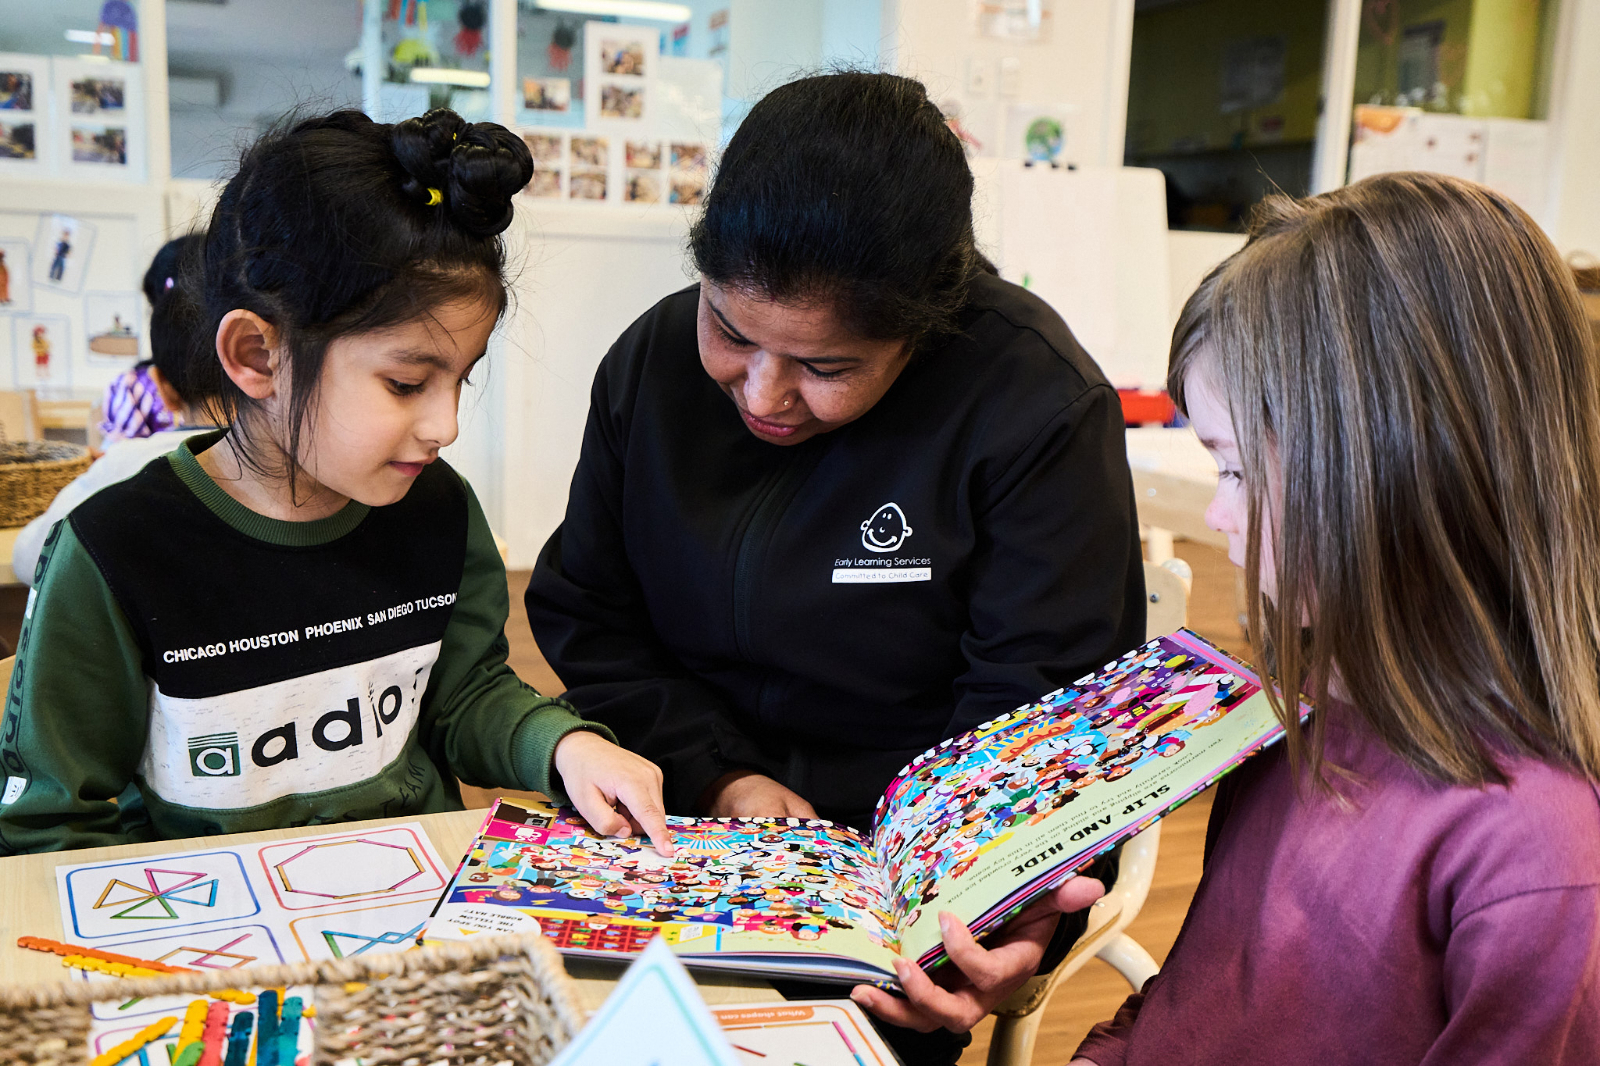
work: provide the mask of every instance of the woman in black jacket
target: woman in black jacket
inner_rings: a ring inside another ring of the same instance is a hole
[[[565,521],[543,549],[526,596],[532,630],[575,706],[663,768],[669,812],[732,816],[825,817],[867,829],[879,793],[918,752],[1088,673],[1143,640],[1144,604],[1140,550],[1118,397],[1058,316],[1038,298],[998,278],[973,243],[972,178],[962,147],[916,80],[855,72],[802,79],[775,90],[755,106],[729,144],[690,245],[702,281],[661,301],[621,337],[600,366]],[[1010,925],[1005,935],[955,958],[969,976],[942,989],[912,976],[905,1002],[868,989],[859,998],[891,1023],[964,1032],[1037,965],[1054,920]],[[952,1060],[966,1041],[945,1038],[941,1050],[918,1049],[916,1062]],[[1094,898],[1085,883],[1054,901],[1063,908]],[[1056,940],[1068,944],[1083,923],[1066,920]]]

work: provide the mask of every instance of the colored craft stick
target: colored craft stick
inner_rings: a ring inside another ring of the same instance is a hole
[[[229,1008],[225,1002],[212,1002],[209,1007],[206,1017],[202,1040],[203,1050],[198,1061],[198,1066],[222,1066],[222,1056],[226,1045]]]
[[[132,1037],[90,1060],[89,1066],[112,1066],[140,1052],[148,1045],[163,1037],[179,1020],[175,1017],[167,1017],[159,1020],[139,1031]]]
[[[273,988],[262,992],[258,1000],[256,1048],[256,1066],[277,1066],[278,1046],[279,992]]]
[[[224,1066],[246,1066],[249,1057],[250,1043],[254,1021],[254,1015],[248,1012],[239,1012],[233,1019]]]
[[[17,945],[22,948],[53,953],[64,956],[79,956],[97,959],[110,963],[118,963],[164,973],[183,973],[196,971],[152,960],[148,960],[39,937],[24,936],[18,938]]]
[[[294,1066],[298,1053],[298,1040],[302,1007],[302,999],[296,995],[285,999],[280,1025],[278,1031],[278,1066]]]
[[[859,1066],[866,1066],[865,1060],[855,1048],[853,1044],[842,1025],[837,1021],[833,1021],[833,1025],[844,1044],[854,1058]]]
[[[57,954],[63,957],[63,965],[94,972],[99,972],[120,977],[140,977],[200,972],[189,968],[174,966],[164,963],[36,937],[20,937],[17,942],[19,947]],[[254,1003],[255,996],[239,990],[228,989],[208,993],[213,998],[246,1005]]]
[[[202,999],[195,999],[188,1005],[178,1039],[181,1054],[190,1044],[199,1042],[203,1034],[208,1008],[206,1001]]]
[[[173,1061],[173,1066],[197,1066],[203,1050],[203,1044],[196,1042],[185,1047],[179,1052],[178,1057]]]

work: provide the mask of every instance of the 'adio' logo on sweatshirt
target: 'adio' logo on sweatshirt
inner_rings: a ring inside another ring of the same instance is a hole
[[[896,503],[890,502],[878,508],[872,517],[860,525],[863,546],[871,551],[880,553],[896,551],[913,532],[902,510]]]
[[[241,750],[236,733],[191,737],[188,742],[191,775],[195,777],[233,777],[242,774]],[[310,742],[322,751],[335,752],[364,743],[364,727],[361,700],[350,697],[342,709],[329,711],[317,718],[308,731]],[[301,736],[299,724],[293,721],[263,731],[249,747],[246,755],[255,766],[265,768],[300,757]],[[399,715],[404,699],[399,686],[390,686],[382,692],[372,710],[372,727],[381,738],[385,726],[393,725]]]

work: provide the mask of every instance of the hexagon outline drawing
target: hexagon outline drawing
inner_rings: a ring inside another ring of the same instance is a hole
[[[356,838],[310,844],[271,867],[283,891],[303,896],[316,896],[335,901],[397,892],[427,871],[424,864],[411,847],[375,840]],[[334,849],[358,848],[367,853],[362,859],[353,858],[349,852],[335,857]],[[365,882],[354,878],[366,876]],[[367,849],[384,849],[378,853]]]

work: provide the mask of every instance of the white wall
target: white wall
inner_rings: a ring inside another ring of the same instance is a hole
[[[1556,64],[1550,121],[1552,142],[1551,236],[1563,252],[1583,251],[1600,257],[1600,26],[1600,0],[1563,0],[1559,38],[1564,42]]]
[[[1074,161],[1089,165],[1118,165],[1122,162],[1133,0],[1058,0],[1050,6],[1052,26],[1047,39],[1036,42],[1012,42],[976,36],[973,0],[889,0],[888,21],[894,29],[892,53],[897,71],[923,78],[935,100],[954,100],[978,127],[998,128],[1009,104],[1072,107],[1068,149]],[[1015,57],[1021,64],[1014,97],[1001,97],[999,64],[1004,57]],[[988,90],[979,96],[968,91],[969,74],[975,64],[988,75]]]

